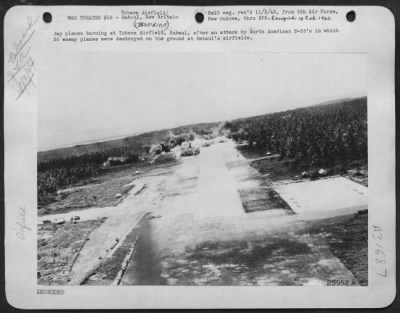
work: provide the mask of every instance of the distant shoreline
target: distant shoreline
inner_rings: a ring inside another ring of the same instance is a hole
[[[38,153],[43,152],[47,152],[60,149],[76,147],[76,146],[93,144],[98,143],[121,139],[128,137],[136,136],[142,134],[140,133],[133,133],[135,134],[130,134],[122,135],[111,137],[107,137],[79,142],[71,144],[68,144],[61,146],[50,148],[38,149]]]

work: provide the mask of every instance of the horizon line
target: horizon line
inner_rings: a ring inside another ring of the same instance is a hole
[[[82,141],[51,148],[38,149],[37,153],[47,152],[62,149],[71,148],[83,145],[88,145],[98,143],[102,143],[125,138],[129,137],[138,136],[143,134],[152,132],[156,131],[171,130],[177,128],[185,127],[194,125],[199,124],[216,123],[220,123],[232,120],[247,118],[255,117],[260,115],[264,115],[283,112],[320,105],[326,105],[333,104],[340,101],[351,100],[363,98],[367,98],[367,95],[358,96],[341,98],[337,98],[329,100],[324,101],[319,103],[307,105],[307,106],[300,107],[279,111],[258,114],[256,115],[250,115],[228,119],[216,121],[202,122],[195,122],[190,124],[186,124],[174,126],[169,128],[153,129],[129,134],[112,136],[113,137],[106,137],[89,140]]]

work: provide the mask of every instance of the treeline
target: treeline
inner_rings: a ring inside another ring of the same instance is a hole
[[[129,163],[138,161],[139,157],[131,147],[120,147],[102,152],[90,153],[78,156],[70,156],[65,158],[48,160],[38,163],[38,199],[40,203],[53,196],[58,189],[66,188],[82,180],[98,175],[102,165],[109,157],[120,156],[127,158],[125,163]]]
[[[233,139],[239,142],[246,140],[250,150],[257,151],[261,153],[278,153],[282,159],[286,158],[295,159],[297,164],[305,166],[334,166],[335,164],[367,159],[367,98],[358,98],[337,103],[315,106],[259,116],[236,120],[226,123],[225,128],[228,129]]]

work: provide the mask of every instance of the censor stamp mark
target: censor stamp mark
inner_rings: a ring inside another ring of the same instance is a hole
[[[61,289],[37,289],[37,294],[40,295],[63,295],[65,294],[65,290]]]

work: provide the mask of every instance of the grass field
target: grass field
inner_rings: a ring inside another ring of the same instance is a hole
[[[103,219],[81,222],[76,224],[68,223],[61,225],[38,225],[38,249],[37,253],[38,263],[38,285],[64,285],[68,283],[69,279],[69,273],[75,260],[86,241],[90,233],[104,222]]]
[[[122,202],[134,185],[126,186],[150,171],[154,170],[161,167],[166,168],[177,162],[170,162],[167,164],[153,164],[143,163],[138,163],[116,166],[105,171],[101,175],[82,182],[63,191],[63,190],[49,203],[39,206],[38,211],[38,217],[49,214],[64,213],[71,211],[96,207],[97,208],[115,206]],[[118,193],[122,196],[115,197]],[[139,174],[136,173],[138,170]]]
[[[368,214],[365,210],[360,213],[355,214],[350,217],[346,216],[338,217],[321,221],[315,221],[310,224],[310,228],[306,229],[307,232],[314,236],[319,237],[326,242],[335,256],[351,271],[358,281],[361,286],[368,286]]]
[[[136,165],[129,165],[115,168],[95,178],[91,179],[84,184],[83,182],[64,191],[59,192],[53,201],[38,207],[38,215],[41,216],[47,214],[64,213],[68,211],[88,208],[91,207],[103,207],[114,206],[121,202],[133,186],[125,186],[135,180],[135,172],[139,167]],[[117,193],[122,195],[116,198]]]

